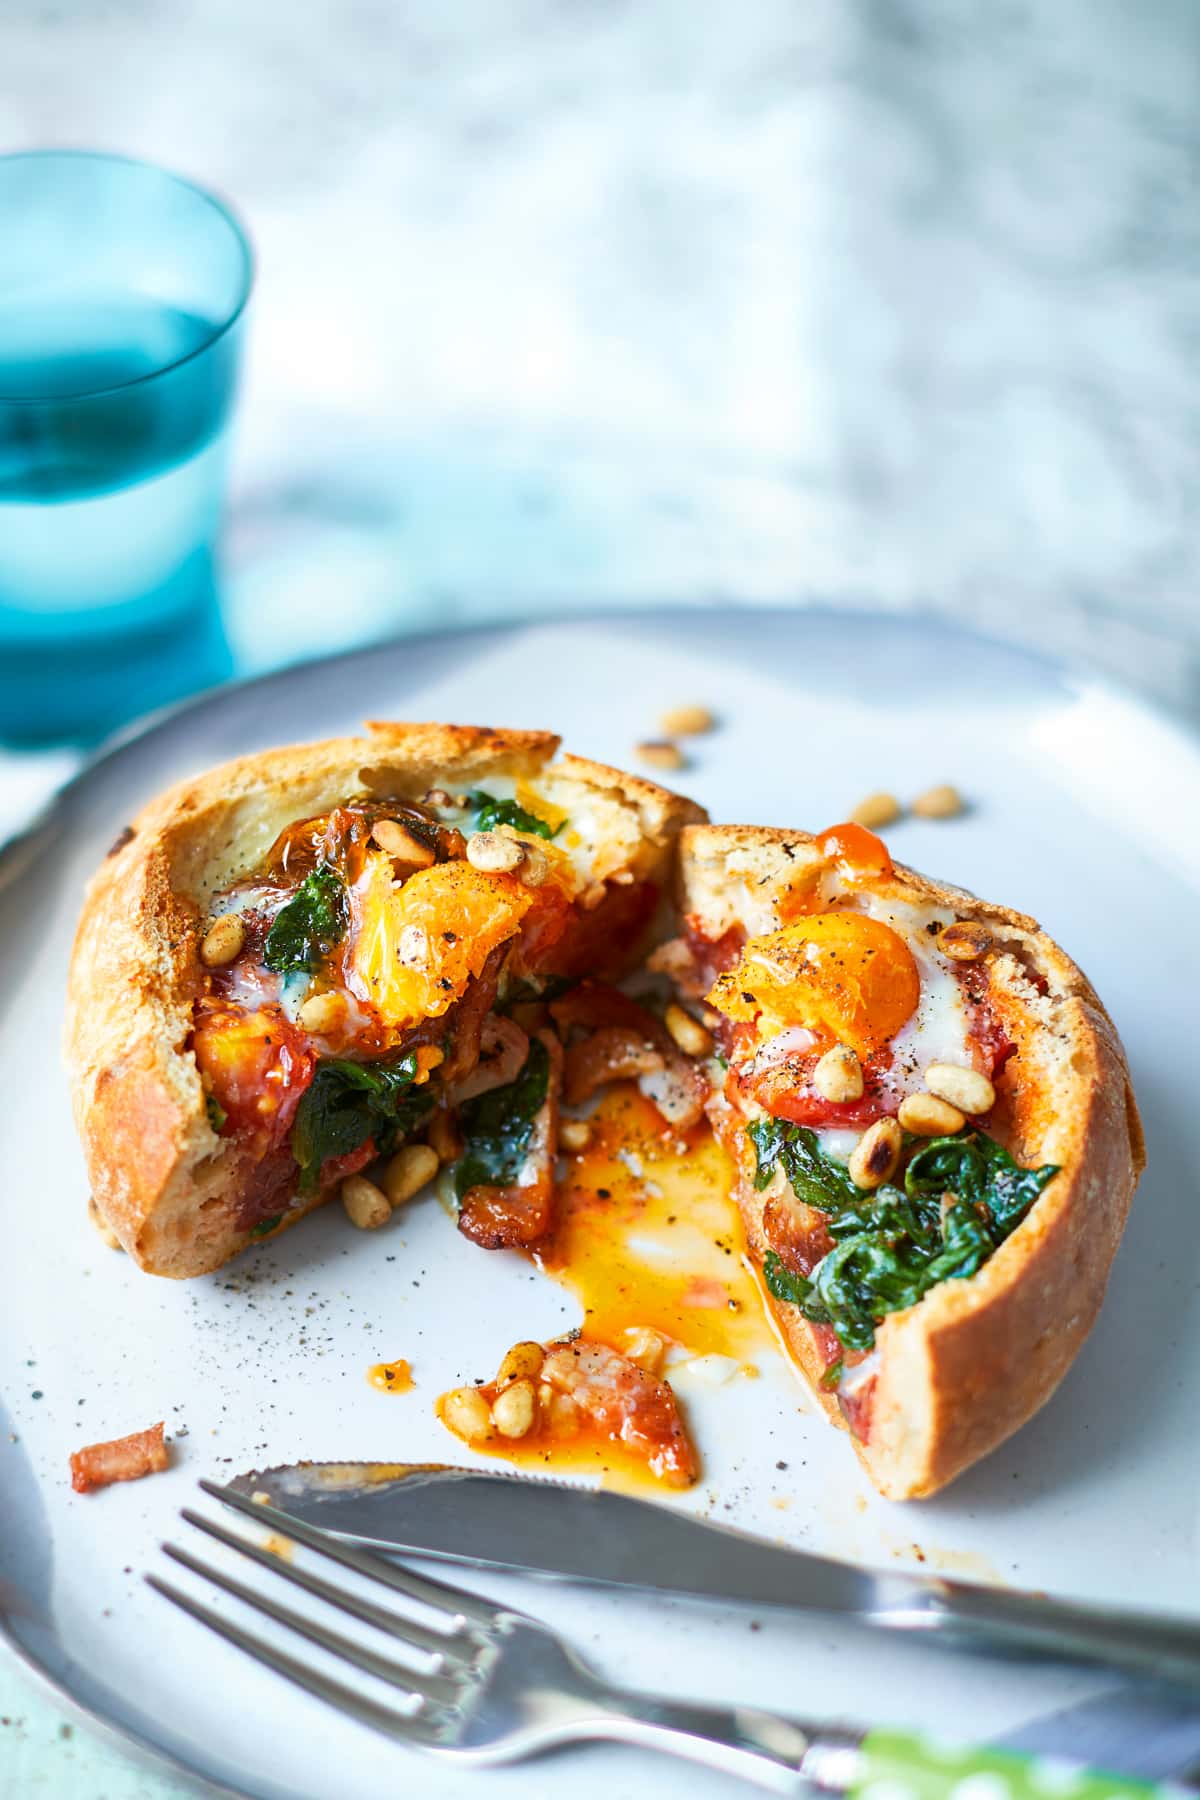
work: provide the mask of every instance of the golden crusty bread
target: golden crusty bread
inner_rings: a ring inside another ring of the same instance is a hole
[[[417,800],[432,787],[465,788],[501,776],[538,777],[548,798],[587,813],[593,837],[606,846],[606,862],[669,887],[672,841],[682,824],[705,817],[701,808],[649,782],[569,755],[551,764],[560,740],[552,733],[427,724],[371,722],[365,735],[250,755],[172,788],[141,811],[94,878],[85,899],[71,961],[65,1039],[75,1114],[97,1210],[128,1252],[148,1272],[182,1278],[214,1270],[247,1244],[249,1233],[236,1223],[233,1196],[245,1171],[235,1146],[213,1134],[199,1074],[188,1044],[195,1000],[204,983],[198,948],[212,897],[259,863],[283,828],[358,793]],[[289,1225],[329,1196],[320,1193],[288,1210]]]
[[[875,1334],[880,1359],[868,1443],[852,1441],[875,1487],[893,1500],[929,1495],[1000,1444],[1041,1407],[1057,1387],[1095,1321],[1144,1157],[1142,1132],[1123,1050],[1112,1023],[1086,977],[1033,920],[897,865],[893,874],[866,883],[882,899],[928,905],[988,925],[995,947],[990,963],[990,992],[1006,1033],[1019,1049],[997,1078],[997,1133],[1022,1166],[1056,1163],[1061,1169],[1014,1232],[970,1280],[944,1280],[908,1311],[886,1317]],[[824,861],[815,839],[804,832],[753,827],[696,825],[680,834],[678,891],[680,910],[712,941],[736,925],[755,935],[777,926],[779,896]],[[784,1340],[831,1421],[845,1425],[836,1397],[818,1385],[825,1364],[814,1330],[792,1305],[778,1305],[764,1292]],[[755,1156],[742,1130],[728,1133],[740,1160],[737,1195],[754,1266],[762,1270],[764,1196],[754,1190]]]

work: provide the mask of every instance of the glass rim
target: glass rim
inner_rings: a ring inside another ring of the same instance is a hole
[[[159,367],[125,381],[53,396],[9,395],[0,390],[0,404],[11,407],[39,408],[100,398],[136,388],[158,380],[202,356],[231,331],[244,314],[254,286],[256,263],[250,238],[233,207],[211,189],[152,161],[115,152],[66,147],[50,147],[0,153],[0,177],[7,166],[20,162],[74,161],[111,164],[148,173],[191,193],[212,209],[230,229],[240,255],[241,273],[238,295],[232,308],[197,346]]]

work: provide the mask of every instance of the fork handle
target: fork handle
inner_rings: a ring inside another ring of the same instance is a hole
[[[589,1721],[587,1735],[595,1735],[682,1757],[740,1778],[781,1796],[797,1796],[817,1789],[840,1794],[853,1787],[858,1771],[862,1733],[833,1727],[814,1731],[794,1720],[748,1707],[707,1706],[669,1700],[625,1690],[604,1688],[604,1714]]]

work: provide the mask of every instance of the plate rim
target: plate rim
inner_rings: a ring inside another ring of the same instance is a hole
[[[1200,721],[1118,679],[1083,656],[1069,656],[952,619],[927,606],[896,610],[864,603],[844,606],[825,600],[786,606],[717,602],[597,605],[564,614],[540,611],[417,631],[400,630],[343,651],[298,660],[274,669],[235,678],[142,717],[104,741],[54,793],[25,827],[0,846],[0,888],[21,881],[39,860],[39,840],[58,814],[113,764],[180,720],[244,702],[246,695],[330,668],[343,669],[405,646],[433,647],[493,635],[501,638],[524,629],[584,626],[603,627],[618,621],[664,627],[695,613],[706,619],[735,617],[766,629],[808,618],[847,628],[881,626],[897,632],[935,630],[960,641],[1023,657],[1054,674],[1064,687],[1081,687],[1120,700],[1200,754]],[[129,1756],[135,1764],[167,1777],[183,1778],[197,1793],[220,1800],[260,1800],[263,1792],[224,1783],[139,1730],[80,1697],[12,1630],[7,1609],[0,1605],[0,1652],[41,1692],[111,1748]]]

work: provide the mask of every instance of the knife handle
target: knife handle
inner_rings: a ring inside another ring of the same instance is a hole
[[[1195,1625],[1163,1616],[1133,1613],[986,1586],[948,1581],[916,1583],[902,1577],[887,1584],[893,1593],[898,1589],[906,1600],[868,1615],[875,1622],[896,1629],[928,1633],[955,1644],[1002,1654],[1038,1655],[1141,1672],[1192,1686],[1200,1686],[1200,1630]]]

